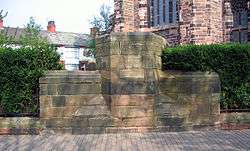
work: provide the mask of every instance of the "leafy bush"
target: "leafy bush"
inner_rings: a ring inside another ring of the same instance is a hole
[[[213,45],[199,45],[201,46],[194,45],[180,46],[173,48],[166,48],[163,53],[162,57],[163,63],[163,69],[168,70],[198,71],[214,71],[218,73],[220,77],[222,90],[221,99],[221,103],[222,109],[243,109],[250,108],[250,44],[215,44]]]
[[[88,57],[96,57],[96,40],[94,39],[90,39],[92,40],[89,40],[87,44],[89,49],[88,48],[87,54],[84,54]]]
[[[57,70],[62,69],[62,65],[59,64],[60,55],[56,53],[56,47],[49,44],[46,40],[39,37],[36,31],[37,35],[31,32],[26,32],[29,34],[22,37],[17,41],[5,36],[0,34],[0,113],[37,113],[39,107],[38,98],[39,78],[44,74],[46,70]]]
[[[4,112],[11,113],[9,112],[21,113],[36,112],[38,108],[38,103],[36,94],[38,94],[39,79],[44,73],[44,71],[48,70],[61,69],[61,65],[59,63],[59,56],[56,52],[54,47],[50,46],[45,46],[42,48],[30,48],[32,47],[14,49],[10,48],[0,48],[0,112]]]

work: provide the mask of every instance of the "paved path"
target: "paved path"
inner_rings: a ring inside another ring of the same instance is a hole
[[[145,134],[131,133],[116,134],[82,135],[51,135],[45,133],[39,136],[0,136],[0,150],[3,151],[13,150],[22,151],[37,150],[35,151],[59,150],[59,151],[63,150],[68,151],[72,150],[95,151],[163,151],[180,151],[205,151],[209,150],[214,151],[224,150],[229,151],[245,151],[250,150],[250,130],[246,130],[244,131],[222,131],[192,132],[170,133],[149,133]]]

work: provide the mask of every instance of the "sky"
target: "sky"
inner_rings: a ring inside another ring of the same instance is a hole
[[[91,26],[89,22],[93,16],[99,13],[100,6],[103,4],[110,5],[113,9],[113,0],[0,0],[0,10],[8,11],[8,16],[4,20],[4,27],[24,27],[27,23],[31,16],[35,18],[36,22],[41,25],[44,30],[46,30],[48,21],[53,20],[56,24],[56,30],[59,31],[71,32],[82,33],[89,33]]]

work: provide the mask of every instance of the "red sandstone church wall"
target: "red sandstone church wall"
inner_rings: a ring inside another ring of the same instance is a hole
[[[235,3],[240,3],[240,6],[236,5],[237,9],[241,10],[247,2],[246,0],[240,2],[232,0],[192,0],[194,1],[186,0],[179,0],[179,22],[174,25],[168,25],[160,27],[153,28],[149,26],[150,20],[150,16],[149,11],[150,0],[115,0],[115,25],[114,32],[153,32],[163,37],[167,40],[170,45],[185,44],[206,44],[227,42],[232,41],[232,33],[234,21],[233,16],[233,11],[232,5]],[[248,39],[250,39],[249,31],[250,27],[249,18],[248,20]]]
[[[222,1],[220,0],[195,0],[191,1],[187,0],[181,0],[180,3],[180,43],[183,44],[191,43],[194,44],[204,44],[219,43],[223,41],[222,26]]]

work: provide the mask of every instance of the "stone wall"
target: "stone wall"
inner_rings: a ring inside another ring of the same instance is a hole
[[[161,71],[161,51],[166,45],[165,39],[152,33],[113,33],[98,38],[96,44],[97,51],[96,58],[99,71],[91,72],[85,72],[77,71],[73,72],[65,71],[51,71],[44,77],[40,79],[40,114],[41,122],[46,129],[61,132],[67,132],[75,134],[90,133],[131,132],[160,131],[171,131],[188,130],[202,128],[214,128],[219,122],[219,100],[220,84],[218,76],[213,73],[206,73]]]
[[[0,118],[0,133],[32,132],[38,132],[42,129],[57,132],[64,132],[72,134],[101,133],[132,132],[163,131],[175,131],[205,129],[215,128],[220,126],[224,127],[225,124],[237,123],[249,124],[250,115],[246,113],[238,114],[220,114],[219,97],[220,99],[220,81],[218,75],[214,73],[193,72],[165,71],[161,71],[161,54],[162,50],[166,45],[165,39],[152,33],[113,33],[98,38],[96,44],[97,53],[96,56],[98,71],[49,71],[44,77],[40,78],[40,118]]]
[[[44,127],[39,118],[21,117],[0,117],[0,135],[19,134],[17,135],[24,134],[29,134],[33,135],[40,134],[40,133],[44,128]]]
[[[250,129],[250,112],[234,112],[230,113],[221,113],[220,116],[221,129],[229,130],[236,129]]]
[[[113,34],[101,37],[97,41],[97,65],[100,71],[102,78],[102,91],[110,103],[111,113],[114,119],[115,125],[119,127],[153,127],[156,129],[174,130],[191,129],[197,126],[214,126],[218,124],[219,108],[219,100],[220,84],[218,75],[214,74],[200,73],[187,73],[161,72],[161,52],[166,43],[164,39],[152,33],[113,33]]]
[[[66,132],[75,134],[88,133],[94,133],[103,131],[103,127],[108,126],[105,124],[110,124],[110,112],[107,103],[103,97],[101,93],[101,81],[100,74],[95,71],[90,72],[90,71],[85,72],[79,71],[69,72],[71,71],[50,71],[46,76],[40,79],[40,118],[45,128],[51,130],[61,132]]]
[[[158,78],[158,73],[161,69],[161,52],[165,45],[165,40],[159,36],[149,33],[112,33],[111,35],[100,37],[102,38],[97,39],[97,65],[102,76],[102,81],[103,93],[107,95],[111,104],[111,109],[112,115],[115,119],[115,124],[121,127],[152,127],[155,125],[154,120],[154,97],[158,90],[157,86]]]
[[[219,123],[220,108],[219,104],[220,92],[220,81],[218,75],[214,73],[192,72],[167,71],[165,72],[161,72],[160,76],[159,89],[160,91],[158,95],[155,100],[156,111],[156,115],[158,123],[157,125],[166,126],[174,130],[183,130],[204,128],[214,127],[218,125]]]

